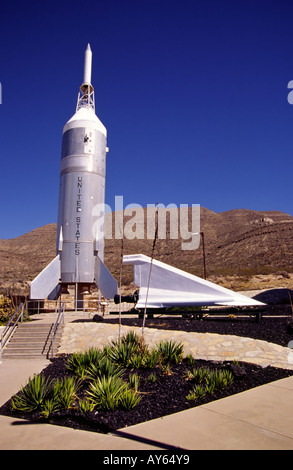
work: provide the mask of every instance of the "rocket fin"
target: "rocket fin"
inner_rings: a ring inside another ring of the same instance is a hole
[[[57,294],[57,288],[60,278],[60,274],[61,270],[60,265],[60,258],[58,254],[39,274],[31,283],[30,288],[30,299],[46,299],[48,296],[52,298]]]
[[[198,277],[164,263],[154,260],[152,262],[152,268],[149,284],[149,276],[151,265],[151,258],[141,254],[123,256],[123,264],[134,264],[134,283],[140,288],[139,293],[139,299],[136,308],[144,308],[147,300],[147,308],[158,308],[180,306],[207,306],[211,305],[250,306],[260,306],[265,304]]]
[[[95,269],[95,282],[97,286],[101,291],[103,296],[107,299],[113,299],[118,290],[117,282],[104,264],[98,256],[96,256]]]

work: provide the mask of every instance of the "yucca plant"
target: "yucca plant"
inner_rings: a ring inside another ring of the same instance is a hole
[[[84,413],[94,411],[95,405],[90,399],[84,398],[78,402],[79,410]]]
[[[232,385],[233,381],[233,375],[231,371],[225,370],[219,370],[215,369],[210,372],[206,379],[206,382],[208,386],[212,387],[217,390],[222,390]]]
[[[186,356],[186,360],[189,366],[195,366],[196,360],[192,355],[193,354],[189,354]]]
[[[169,341],[161,341],[158,346],[157,350],[158,350],[159,354],[164,362],[169,362],[177,364],[182,360],[183,354],[183,344],[171,340]]]
[[[59,401],[54,398],[45,399],[41,407],[40,415],[43,417],[47,419],[53,414],[59,410]]]
[[[136,369],[138,369],[144,365],[143,355],[139,354],[136,353],[130,357],[128,365],[133,368]]]
[[[157,351],[159,350],[154,349],[147,354],[145,355],[143,364],[145,368],[153,369],[154,368],[158,365],[159,365],[161,361],[161,357],[159,352]]]
[[[121,395],[127,387],[126,383],[119,377],[101,377],[94,382],[90,383],[90,387],[87,393],[91,400],[97,408],[104,410],[112,410],[116,409],[119,404],[120,399]]]
[[[50,380],[46,378],[41,374],[33,376],[35,377],[29,379],[27,385],[22,388],[19,393],[12,398],[11,404],[13,409],[21,411],[30,413],[36,411],[41,411],[45,401],[54,398],[54,381]]]
[[[128,367],[130,365],[131,359],[134,353],[132,346],[127,344],[121,343],[122,344],[113,345],[109,352],[109,358],[114,362],[124,367]]]
[[[207,377],[208,377],[210,373],[210,369],[205,367],[201,367],[199,368],[193,368],[192,371],[188,371],[187,374],[187,379],[192,381],[196,383],[196,384],[200,384],[204,382],[206,378]]]
[[[155,372],[151,372],[153,373],[149,373],[151,374],[149,375],[147,380],[152,383],[153,383],[157,380],[157,376]]]
[[[98,363],[91,364],[87,370],[87,374],[89,379],[91,380],[95,380],[104,376],[104,377],[117,376],[121,377],[123,373],[123,369],[118,365],[114,363],[109,359],[107,357],[103,357]]]
[[[126,388],[121,395],[119,401],[121,405],[124,409],[129,410],[137,406],[141,399],[141,397],[138,392],[132,389],[128,389]]]
[[[147,347],[144,342],[144,339],[141,337],[136,333],[132,331],[128,331],[121,339],[121,343],[124,344],[128,344],[134,350],[138,353],[140,352],[144,352],[147,348]]]
[[[93,364],[98,364],[104,355],[102,350],[91,348],[86,351],[74,353],[69,357],[66,363],[67,369],[75,375],[82,379],[87,378],[87,369]]]
[[[199,384],[197,385],[195,385],[191,391],[186,397],[186,399],[190,401],[194,401],[198,399],[204,398],[207,392],[205,387]]]
[[[136,391],[138,391],[140,381],[140,377],[135,373],[131,374],[129,374],[129,379],[128,377],[130,387]]]
[[[68,410],[73,406],[74,402],[77,398],[77,392],[80,387],[80,383],[74,377],[68,376],[70,377],[63,377],[55,382],[55,394],[57,394],[58,401],[60,409],[64,410]]]

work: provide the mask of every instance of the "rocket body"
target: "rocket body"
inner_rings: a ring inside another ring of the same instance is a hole
[[[59,200],[57,230],[56,257],[32,282],[30,288],[30,298],[35,299],[56,298],[60,293],[62,285],[75,284],[76,288],[76,294],[80,300],[84,287],[95,283],[105,298],[113,298],[117,291],[117,283],[104,264],[104,212],[107,143],[107,130],[95,113],[94,89],[91,83],[91,72],[92,54],[89,44],[85,54],[83,82],[81,86],[75,113],[64,126],[63,131],[61,156]]]
[[[103,227],[100,223],[96,231],[95,217],[96,207],[102,207],[105,200],[106,148],[106,129],[99,120],[92,109],[80,108],[72,118],[66,124],[63,131],[60,176],[59,202],[57,236],[57,251],[60,255],[61,265],[61,283],[93,283],[95,279],[95,256],[99,256],[100,260],[104,261],[104,246]]]

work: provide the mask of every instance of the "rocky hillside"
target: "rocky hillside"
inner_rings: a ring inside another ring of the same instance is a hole
[[[290,272],[293,277],[293,217],[285,213],[274,211],[261,212],[243,209],[217,213],[201,207],[200,230],[204,235],[206,267],[208,278],[216,282],[220,280],[224,284],[231,288],[231,279],[236,279],[244,281],[247,288],[253,288],[248,282],[253,278],[269,277],[273,275],[274,279],[290,280]],[[14,239],[6,240],[0,240],[0,281],[2,288],[12,284],[20,286],[27,286],[27,282],[34,278],[55,256],[56,232],[56,224],[49,224]],[[182,239],[170,239],[170,230],[169,219],[167,216],[166,239],[157,239],[155,247],[155,258],[196,275],[203,277],[203,254],[202,243],[196,251],[181,250]],[[122,240],[112,238],[105,241],[105,262],[115,277],[119,277]],[[141,253],[151,256],[153,243],[153,239],[146,239],[146,210],[145,213],[144,225],[145,233],[145,239],[123,239],[123,254],[130,254]],[[124,266],[123,271],[123,283],[127,285],[132,281],[132,268]],[[112,219],[113,233],[116,213],[108,214],[106,223],[108,234]],[[133,216],[124,217],[124,224],[130,221]],[[171,209],[178,214],[177,209]]]

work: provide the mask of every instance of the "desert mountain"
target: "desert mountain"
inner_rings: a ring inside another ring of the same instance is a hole
[[[277,211],[256,211],[243,209],[217,213],[201,207],[200,212],[200,230],[204,235],[206,268],[208,277],[212,280],[218,277],[246,276],[293,273],[293,216]],[[17,238],[6,240],[0,240],[0,282],[3,288],[13,284],[23,284],[33,279],[55,256],[56,236],[56,224],[52,223],[36,229]],[[203,277],[203,254],[202,237],[200,247],[196,251],[181,250],[183,239],[170,239],[170,219],[167,215],[166,234],[166,239],[157,238],[155,246],[154,257],[159,260],[199,276]],[[120,239],[114,239],[114,232],[112,238],[105,239],[105,263],[115,277],[119,278],[122,244]],[[123,255],[141,253],[151,257],[154,239],[147,239],[146,230],[146,210],[144,210],[144,239],[123,239]],[[132,268],[124,266],[123,271],[123,283],[127,285],[132,281]],[[114,227],[117,213],[111,213],[106,215],[106,228]],[[124,225],[131,220],[133,216],[124,217]],[[178,215],[178,209],[171,209]],[[142,218],[139,223],[143,222]]]

